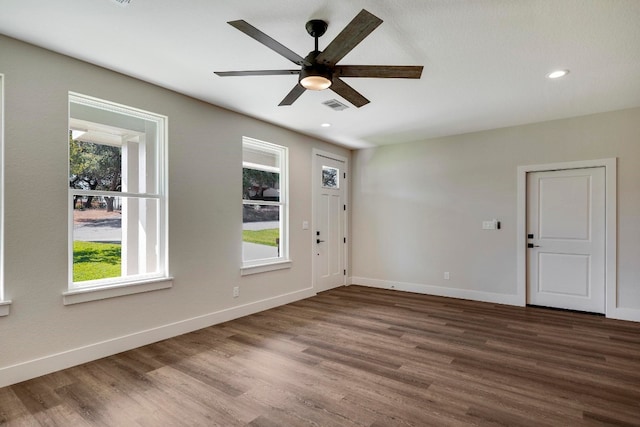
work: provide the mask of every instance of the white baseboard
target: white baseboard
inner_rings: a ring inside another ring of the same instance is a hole
[[[640,322],[640,309],[636,309],[616,307],[611,312],[607,310],[607,318],[637,322]]]
[[[378,288],[418,293],[430,295],[456,298],[501,304],[519,306],[523,306],[522,297],[514,294],[501,294],[471,290],[454,288],[450,288],[413,283],[390,281],[359,277],[351,277],[349,283],[354,284]],[[607,311],[606,317],[613,319],[640,322],[640,309],[624,308],[618,307]]]
[[[0,387],[6,386],[81,364],[190,332],[293,302],[317,295],[312,288],[306,289],[266,299],[184,320],[97,343],[2,368],[0,368]]]
[[[351,283],[365,286],[411,292],[430,295],[456,298],[509,305],[522,306],[521,297],[515,294],[502,294],[455,288],[451,288],[421,284],[404,282],[391,281],[367,278],[359,277],[351,277]]]

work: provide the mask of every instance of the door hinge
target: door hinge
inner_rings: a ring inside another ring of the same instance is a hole
[[[347,172],[343,173],[343,178],[346,179],[346,173]]]
[[[343,275],[347,276],[346,275],[346,270],[347,269],[343,270]]]
[[[347,204],[343,205],[343,210],[346,211],[346,205]]]
[[[343,238],[343,243],[346,243],[346,237]]]

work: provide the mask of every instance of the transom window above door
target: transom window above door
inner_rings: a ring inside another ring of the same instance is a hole
[[[339,189],[340,185],[339,178],[339,169],[328,166],[322,165],[322,186],[325,188]]]

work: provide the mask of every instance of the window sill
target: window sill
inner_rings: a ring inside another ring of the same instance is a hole
[[[10,300],[5,300],[7,301],[0,301],[0,317],[9,315],[11,302]]]
[[[249,266],[243,266],[241,269],[241,276],[243,276],[255,274],[272,271],[284,269],[291,268],[292,262],[288,260],[287,260],[268,263]]]
[[[70,290],[63,293],[63,301],[64,305],[69,305],[111,298],[140,293],[158,290],[171,288],[173,283],[173,278],[168,277],[114,285],[110,286],[105,286],[93,288],[82,288]]]

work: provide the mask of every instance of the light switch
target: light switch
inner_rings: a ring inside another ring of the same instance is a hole
[[[305,230],[309,229],[309,222],[307,221],[303,221],[302,224],[302,229]]]
[[[482,229],[487,230],[494,230],[499,228],[498,223],[499,225],[499,221],[495,219],[491,220],[485,221],[482,222]]]

